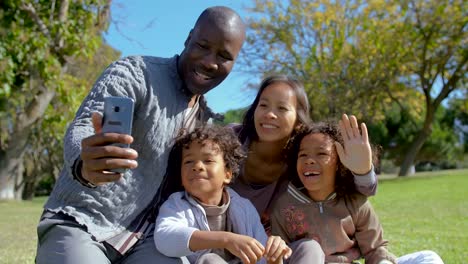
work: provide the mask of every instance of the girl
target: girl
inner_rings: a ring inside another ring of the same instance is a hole
[[[443,263],[439,256],[431,251],[424,251],[415,253],[396,259],[387,249],[388,242],[383,239],[383,231],[376,214],[367,198],[356,191],[351,170],[356,171],[365,164],[359,159],[350,160],[346,167],[341,160],[344,154],[342,144],[348,140],[346,150],[350,156],[370,148],[365,124],[359,129],[346,130],[344,122],[340,121],[341,135],[337,126],[331,123],[320,123],[305,129],[297,135],[292,145],[289,159],[291,180],[287,192],[280,197],[275,205],[272,215],[272,233],[280,236],[290,244],[294,252],[290,259],[290,263],[310,263],[310,259],[303,258],[304,252],[309,252],[309,244],[303,247],[302,243],[318,242],[323,252],[321,253],[326,263],[350,263],[364,256],[365,264],[404,263]],[[317,251],[316,245],[313,250]]]
[[[290,256],[291,252],[282,239],[276,236],[271,236],[268,240],[255,209],[249,201],[241,197],[227,186],[235,177],[239,170],[239,163],[244,156],[240,144],[230,128],[212,127],[196,128],[189,134],[180,136],[176,141],[169,158],[169,166],[170,176],[180,178],[185,191],[173,193],[161,207],[157,218],[154,238],[157,249],[162,253],[170,257],[181,257],[186,256],[191,263],[249,263],[266,262],[260,258],[264,255],[269,263],[282,263],[282,258]]]

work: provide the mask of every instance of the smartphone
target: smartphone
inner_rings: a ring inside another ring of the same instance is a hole
[[[134,103],[133,99],[125,97],[104,97],[104,108],[103,119],[102,132],[105,133],[113,132],[114,133],[125,134],[132,135],[132,127],[134,107]],[[115,143],[114,145],[124,148],[128,148],[130,144]],[[112,169],[113,172],[125,173],[126,169]]]

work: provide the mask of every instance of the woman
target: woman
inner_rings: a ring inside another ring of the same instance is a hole
[[[232,125],[247,153],[239,178],[230,186],[242,196],[248,199],[253,203],[261,217],[262,224],[269,235],[270,229],[269,217],[272,206],[277,198],[286,191],[288,181],[286,151],[289,141],[302,126],[310,122],[309,111],[309,103],[302,84],[296,79],[283,75],[274,75],[263,80],[254,101],[247,111],[241,125]],[[370,159],[368,171],[355,172],[354,180],[358,191],[367,196],[375,195],[377,182],[371,164],[370,155],[364,158]],[[343,132],[358,130],[356,118],[352,116],[343,115],[341,128]]]

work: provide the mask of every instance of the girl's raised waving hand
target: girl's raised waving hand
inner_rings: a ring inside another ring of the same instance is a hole
[[[356,175],[363,175],[369,173],[372,168],[372,151],[369,142],[367,128],[364,122],[360,124],[360,130],[355,116],[343,114],[342,118],[339,122],[339,126],[344,142],[344,146],[337,142],[335,142],[335,146],[340,159],[343,164]]]

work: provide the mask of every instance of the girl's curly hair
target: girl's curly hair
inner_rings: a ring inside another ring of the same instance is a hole
[[[186,130],[181,130],[175,140],[175,142],[169,154],[168,163],[165,178],[160,186],[161,192],[161,198],[164,202],[172,193],[183,190],[181,179],[182,150],[188,148],[192,142],[199,142],[210,141],[217,145],[222,153],[226,169],[232,172],[232,177],[231,182],[238,176],[240,169],[240,163],[245,157],[244,151],[237,137],[231,128],[224,127],[213,125],[208,125],[206,126],[200,127],[191,132],[187,132]]]
[[[302,187],[303,185],[297,173],[297,160],[301,142],[304,137],[310,134],[314,134],[318,133],[326,135],[332,140],[332,144],[335,142],[340,142],[343,146],[344,142],[342,136],[338,128],[338,125],[333,121],[326,121],[305,126],[300,130],[292,140],[288,148],[288,173],[290,182],[297,187]],[[338,199],[343,198],[349,198],[358,192],[355,186],[353,173],[343,165],[338,156],[337,170],[335,180],[335,190]],[[377,163],[377,150],[372,145],[373,163]]]

